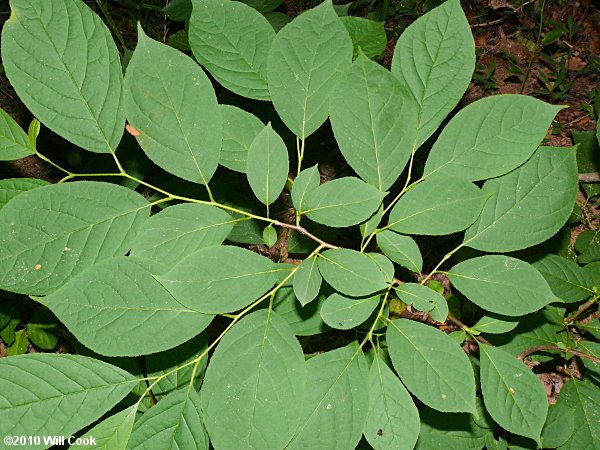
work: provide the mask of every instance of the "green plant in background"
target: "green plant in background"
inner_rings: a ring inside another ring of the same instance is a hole
[[[20,302],[26,295],[46,308],[70,331],[77,354],[38,353],[0,358],[0,429],[3,435],[70,435],[82,431],[109,448],[259,448],[413,448],[476,448],[501,446],[580,448],[599,444],[592,412],[598,403],[598,320],[582,320],[598,300],[598,254],[587,255],[587,267],[551,253],[526,256],[512,253],[543,243],[560,231],[572,213],[577,191],[576,149],[539,146],[560,107],[521,95],[491,96],[471,104],[450,119],[433,144],[422,169],[415,164],[415,153],[435,132],[463,95],[474,71],[475,53],[472,34],[458,0],[449,0],[416,21],[402,34],[395,48],[391,73],[368,58],[382,53],[365,27],[339,17],[329,1],[305,12],[278,31],[253,5],[225,0],[192,0],[187,39],[197,61],[139,31],[138,44],[123,76],[118,52],[105,24],[79,0],[11,0],[12,15],[2,30],[2,57],[7,76],[19,96],[36,118],[27,136],[5,112],[0,123],[1,160],[36,154],[65,173],[57,185],[22,178],[0,181],[0,287]],[[110,159],[114,168],[77,174],[37,150],[38,121],[75,145]],[[567,381],[555,405],[549,408],[543,385],[521,359],[538,352],[539,361],[576,355],[586,363],[585,377]],[[309,138],[329,119],[341,154],[356,174],[321,183],[319,169],[305,161],[318,158]],[[130,172],[124,162],[129,148],[123,136],[125,122],[148,158],[167,173],[157,180]],[[252,111],[220,102],[203,68],[225,89],[250,100],[236,101],[260,110],[269,101],[276,112],[265,125]],[[461,236],[457,245],[435,261],[423,261],[421,236]],[[329,330],[347,330],[315,354],[306,354],[298,338]],[[274,261],[239,245],[262,242],[281,247],[282,257]],[[428,314],[432,325],[400,316],[409,307]],[[358,239],[342,248],[334,237],[347,227]],[[455,293],[444,298],[444,288],[431,277],[445,275]],[[460,346],[466,339],[479,347],[479,358],[467,355]],[[461,328],[450,336],[439,329],[448,320]],[[293,265],[283,262],[285,252],[300,256]]]

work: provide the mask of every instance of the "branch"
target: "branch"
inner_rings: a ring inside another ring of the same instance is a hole
[[[565,353],[569,353],[584,358],[588,359],[596,363],[600,363],[600,358],[594,356],[577,350],[568,348],[562,349],[556,346],[552,345],[541,345],[530,348],[524,351],[516,357],[520,360],[523,361],[524,358],[531,354],[539,351],[548,350],[552,350],[559,351]]]
[[[463,323],[458,319],[453,316],[452,314],[448,313],[447,319],[459,326],[463,331],[467,332],[467,334],[471,335],[474,339],[480,342],[490,346],[494,346],[491,343],[481,336],[472,336],[468,331],[470,328]]]
[[[581,306],[580,308],[571,315],[564,319],[564,324],[569,324],[576,320],[585,310],[591,306],[597,301],[598,297],[594,297]]]
[[[600,181],[600,172],[592,172],[590,173],[580,173],[578,177],[579,177],[579,181],[583,183],[599,183]]]
[[[286,223],[278,221],[274,221],[273,224],[278,226],[295,230],[305,235],[320,244],[323,248],[336,249],[342,248],[341,247],[330,244],[322,240],[308,231],[304,228],[300,226]]]

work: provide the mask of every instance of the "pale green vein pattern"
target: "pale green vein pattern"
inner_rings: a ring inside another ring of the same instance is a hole
[[[318,258],[318,267],[321,274],[328,283],[337,290],[347,295],[354,296],[360,296],[367,295],[387,287],[387,282],[382,272],[377,264],[370,258],[366,255],[357,251],[349,249],[331,249],[320,254]]]
[[[230,233],[236,220],[224,211],[214,206],[191,203],[185,203],[169,207],[151,217],[143,224],[137,237],[132,246],[131,255],[146,259],[150,259],[171,267],[185,257],[205,247],[220,245]]]
[[[376,234],[377,243],[386,256],[395,262],[408,269],[417,273],[421,273],[423,261],[419,248],[414,240],[408,236],[405,236],[390,230],[385,230]]]
[[[33,154],[29,141],[28,136],[14,120],[11,116],[2,109],[0,109],[0,161],[5,161],[16,160]]]
[[[33,178],[10,178],[8,179],[0,180],[0,209],[6,205],[13,198],[22,193],[39,187],[48,185],[50,183],[44,180]]]
[[[107,363],[94,359],[75,355],[39,353],[0,358],[0,432],[1,436],[16,435],[34,436],[39,435],[70,435],[99,418],[129,393],[137,381],[132,375]],[[42,445],[36,447],[32,446],[27,448],[46,448]]]
[[[418,19],[402,33],[396,45],[392,62],[392,72],[412,93],[419,104],[417,137],[414,149],[422,144],[436,129],[450,111],[455,107],[467,88],[475,68],[475,47],[471,30],[460,4],[460,0],[449,0]]]
[[[228,168],[235,171],[245,173],[247,156],[250,146],[255,138],[264,128],[264,124],[257,117],[252,114],[234,106],[226,105],[219,105],[222,117],[223,139],[219,163]]]
[[[535,374],[521,361],[502,350],[485,345],[480,345],[481,357],[481,366],[480,373],[482,390],[486,408],[494,420],[505,429],[513,433],[528,437],[539,441],[542,428],[546,418],[548,403],[544,387]]]
[[[71,445],[68,450],[94,450],[98,449],[115,450],[125,450],[131,434],[136,416],[136,408],[135,405],[105,419],[80,438],[84,441],[88,438],[93,438],[96,445]]]
[[[47,294],[62,286],[65,281],[100,260],[124,254],[128,251],[140,227],[150,214],[150,204],[140,195],[131,190],[117,185],[98,182],[79,181],[71,183],[43,186],[20,194],[0,210],[0,288],[14,292],[39,295]]]
[[[275,201],[283,189],[288,176],[289,165],[287,149],[281,137],[274,131],[269,123],[254,139],[249,149],[247,157],[246,172],[251,189],[259,200],[266,205],[269,205]]]
[[[122,136],[124,125],[123,94],[123,82],[119,55],[109,31],[100,18],[96,15],[80,0],[10,0],[12,13],[2,30],[2,60],[9,80],[20,98],[30,111],[46,126],[73,143],[89,151],[101,153],[113,153]]]
[[[369,406],[368,379],[368,367],[362,351],[355,344],[312,357],[307,363],[307,389],[304,399],[299,427],[293,439],[287,448],[291,450],[320,449],[325,450],[333,449],[342,450],[355,448],[361,437]]]
[[[247,249],[231,246],[216,246],[202,249],[183,259],[168,272],[155,277],[181,304],[197,311],[209,314],[229,313],[245,307],[265,293],[275,283],[274,274],[276,270],[272,261]]]
[[[592,281],[588,273],[581,267],[572,261],[557,255],[547,254],[542,257],[531,262],[532,266],[536,268],[544,277],[548,283],[554,294],[566,303],[576,302],[585,299],[591,295]]]
[[[202,421],[200,398],[195,390],[187,388],[171,393],[162,399],[139,419],[136,424],[127,447],[129,449],[171,449],[208,450],[209,446],[209,440]]]
[[[542,242],[553,236],[564,224],[572,212],[578,188],[576,153],[574,148],[540,147],[530,160],[517,169],[503,176],[486,182],[482,189],[494,195],[487,201],[479,218],[465,233],[465,241],[468,246],[479,250],[497,252],[523,249]]]
[[[367,57],[372,58],[383,54],[387,44],[387,35],[384,27],[385,23],[354,16],[341,16],[340,19],[346,28],[352,40],[354,48],[353,56],[355,59],[359,52],[359,47]]]
[[[363,433],[369,443],[377,450],[411,450],[414,446],[419,435],[420,427],[419,413],[409,393],[398,378],[385,363],[380,352],[377,352],[370,368],[369,375],[369,383],[370,405]]]
[[[531,97],[520,95],[496,95],[481,99],[467,106],[458,113],[443,130],[429,154],[424,171],[425,177],[437,171],[473,181],[496,177],[507,173],[527,161],[544,138],[556,114],[565,107],[551,105]]]
[[[294,207],[298,213],[302,213],[305,205],[305,201],[307,194],[319,187],[320,183],[320,173],[316,164],[315,166],[302,170],[294,180],[294,183],[292,187],[291,194]]]
[[[278,314],[269,310],[261,310],[253,313],[243,319],[228,332],[219,344],[209,364],[201,393],[204,420],[213,444],[215,448],[248,449],[282,449],[289,442],[298,426],[305,389],[306,367],[301,347],[290,328]]]
[[[125,103],[128,121],[140,134],[137,139],[145,153],[158,165],[169,172],[192,182],[207,184],[219,164],[222,138],[222,125],[221,112],[211,83],[200,67],[189,57],[177,50],[154,40],[145,35],[142,29],[138,27],[138,43],[127,69],[125,80]]]
[[[475,412],[475,380],[472,366],[463,350],[454,340],[444,333],[433,327],[425,324],[404,319],[399,319],[389,322],[386,334],[389,351],[394,367],[400,378],[410,391],[426,404],[440,411],[449,412]]]
[[[353,328],[361,324],[367,320],[378,305],[380,298],[378,295],[366,298],[355,298],[343,296],[335,292],[325,300],[320,312],[323,321],[333,328],[338,329],[345,330]]]
[[[388,189],[400,175],[411,153],[413,143],[416,137],[418,105],[409,93],[390,72],[361,53],[350,69],[344,73],[331,95],[330,115],[334,134],[344,157],[361,178],[381,191]]]
[[[453,286],[478,306],[492,312],[509,316],[519,316],[536,311],[546,305],[557,300],[543,276],[531,265],[521,260],[503,255],[486,255],[480,257],[472,258],[456,265],[449,271],[449,278]]]
[[[322,281],[322,277],[318,269],[317,258],[318,257],[314,256],[303,261],[299,267],[293,278],[293,290],[298,300],[303,306],[315,299],[319,293]]]
[[[600,422],[600,395],[598,391],[598,387],[590,378],[583,381],[575,379],[570,379],[561,389],[558,399],[559,404],[562,403],[574,409],[574,419],[576,426],[575,431],[569,439],[563,446],[559,447],[561,450],[580,449],[593,449],[595,450],[600,448],[600,429],[597,424]]]
[[[320,5],[303,13],[280,31],[273,42],[268,58],[267,72],[269,89],[274,106],[283,121],[300,139],[304,139],[314,132],[325,121],[329,114],[329,98],[340,74],[350,66],[352,59],[353,46],[350,37],[333,9],[331,0],[327,0]]]
[[[211,321],[213,316],[193,311],[177,302],[152,276],[153,271],[164,271],[164,268],[157,269],[158,264],[133,257],[118,257],[98,263],[75,277],[52,295],[33,298],[49,308],[83,344],[98,353],[110,356],[134,356],[162,351],[176,346],[199,334]],[[160,335],[160,339],[153,339],[155,335]]]
[[[195,57],[224,87],[242,96],[260,100],[270,100],[267,83],[267,57],[276,33],[265,17],[254,9],[240,2],[225,0],[192,0],[193,8],[190,21],[189,42]]]

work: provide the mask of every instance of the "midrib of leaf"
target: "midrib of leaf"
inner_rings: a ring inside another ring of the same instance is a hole
[[[584,421],[586,429],[587,427],[593,440],[597,440],[597,436],[593,433],[594,428],[592,425],[592,420],[589,416],[588,409],[583,407],[584,399],[582,394],[578,386],[578,382],[574,385],[580,405],[582,405],[581,410],[585,419]],[[575,382],[575,380],[572,381]]]
[[[508,287],[514,289],[517,287],[513,284],[510,284],[506,282],[503,282],[474,277],[450,272],[446,272],[447,275],[451,275],[459,278],[470,279],[468,280],[478,281],[504,287]],[[528,287],[522,286],[518,286],[519,290],[533,293],[537,293],[539,291],[536,289],[531,289]],[[517,270],[521,271],[524,269],[519,269]]]
[[[316,263],[317,265],[317,259],[316,257],[312,257],[309,271],[308,280],[306,284],[305,282],[304,296],[306,296],[307,295],[307,291],[313,277],[314,269]]]
[[[178,283],[198,283],[203,281],[214,282],[219,282],[237,279],[243,278],[251,276],[261,275],[270,273],[274,273],[285,269],[277,269],[275,270],[270,270],[255,272],[244,274],[223,278],[204,280],[165,280],[168,281],[174,281]]]
[[[320,253],[316,256],[321,257],[334,265],[338,266],[341,269],[345,271],[350,273],[356,277],[366,281],[370,283],[373,281],[363,276],[359,273],[357,273],[353,271],[338,263],[338,262],[328,258],[322,254],[320,254]]]
[[[171,308],[151,308],[137,307],[105,306],[101,306],[95,305],[69,302],[61,300],[56,302],[44,300],[44,297],[36,297],[32,296],[32,298],[43,303],[57,304],[62,305],[76,306],[85,308],[90,309],[102,310],[125,311],[138,311],[161,312],[170,312],[187,313],[200,314],[208,316],[212,314],[202,313],[194,310],[186,309],[188,310],[183,310]]]
[[[319,206],[315,208],[303,211],[304,215],[305,214],[316,211],[330,208],[341,207],[345,207],[358,204],[365,203],[371,200],[371,198],[375,198],[375,196],[372,197],[352,202],[335,204],[323,206]]]
[[[382,192],[382,184],[381,167],[379,155],[380,150],[377,143],[377,138],[375,132],[375,126],[374,119],[372,113],[373,104],[372,103],[371,93],[368,84],[368,75],[366,72],[365,67],[363,67],[363,79],[365,83],[365,88],[367,95],[367,101],[369,106],[368,111],[370,121],[371,125],[371,135],[373,142],[373,148],[374,150],[377,168],[378,188]]]

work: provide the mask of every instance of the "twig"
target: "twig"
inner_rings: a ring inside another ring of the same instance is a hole
[[[466,331],[468,334],[469,327],[467,326],[458,319],[451,314],[449,312],[447,318],[461,328],[461,330]],[[492,346],[493,346],[491,343],[481,336],[473,336],[476,340],[487,345]]]
[[[569,324],[575,321],[584,311],[595,303],[598,299],[598,297],[594,297],[584,304],[576,311],[572,314],[563,320],[565,324]]]
[[[600,172],[593,172],[589,173],[580,173],[579,176],[579,181],[585,183],[599,183],[600,181]]]
[[[592,355],[573,349],[568,348],[562,349],[556,346],[552,345],[541,345],[530,348],[524,351],[516,357],[522,361],[522,360],[529,355],[536,352],[546,350],[552,350],[559,351],[565,353],[569,353],[584,358],[588,359],[596,363],[600,363],[600,359]]]
[[[470,27],[472,28],[476,28],[487,27],[495,25],[501,23],[506,20],[506,17],[502,17],[502,18],[491,21],[478,24],[471,24]]]
[[[301,226],[297,225],[290,224],[278,221],[274,221],[273,224],[279,226],[286,228],[293,229],[305,235],[320,244],[323,248],[336,249],[342,248],[341,247],[330,244],[324,241],[317,237]]]

